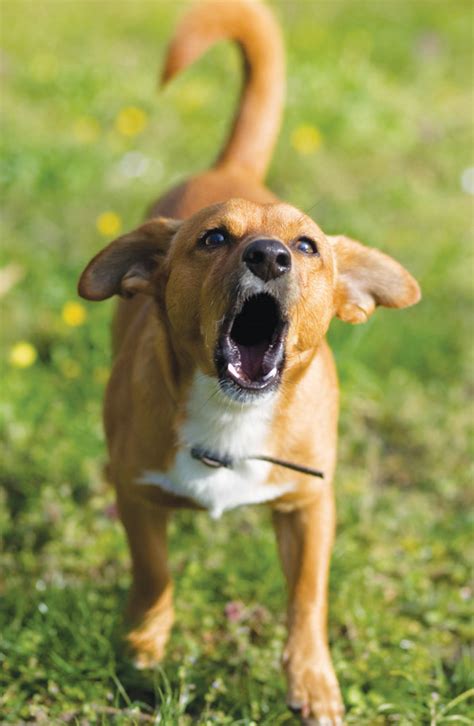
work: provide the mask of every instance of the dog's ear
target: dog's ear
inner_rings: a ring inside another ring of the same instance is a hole
[[[396,308],[403,308],[417,303],[421,297],[419,285],[413,277],[395,260],[379,251],[368,247],[347,237],[341,235],[328,238],[333,246],[337,262],[337,273],[335,295],[335,313],[341,320],[352,323],[361,323],[366,321],[377,305]]]
[[[113,241],[90,261],[80,278],[78,286],[79,295],[86,299],[96,301],[107,299],[115,294],[130,297],[137,293],[150,294],[154,291],[150,282],[158,266],[168,250],[170,242],[180,225],[179,221],[162,217],[151,220],[135,230]]]

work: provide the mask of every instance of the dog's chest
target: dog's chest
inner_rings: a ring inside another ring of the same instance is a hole
[[[176,495],[188,497],[209,510],[212,517],[219,517],[224,511],[243,505],[272,500],[289,490],[292,485],[270,485],[266,483],[270,465],[266,462],[242,460],[248,456],[266,454],[266,444],[269,437],[274,401],[268,399],[256,404],[243,406],[224,398],[217,388],[217,381],[201,374],[194,379],[187,405],[185,419],[179,432],[180,445],[173,467],[167,471],[145,471],[139,481],[143,483],[153,484]],[[218,455],[226,455],[235,460],[233,468],[213,468],[191,457],[191,448],[196,446]]]

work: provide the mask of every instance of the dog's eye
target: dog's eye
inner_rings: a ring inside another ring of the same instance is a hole
[[[204,247],[208,249],[212,249],[223,246],[227,243],[229,238],[226,230],[220,229],[213,229],[205,232],[200,239],[200,246]]]
[[[302,237],[297,240],[296,245],[296,249],[304,254],[309,255],[319,255],[319,252],[316,243],[312,240],[306,237]]]

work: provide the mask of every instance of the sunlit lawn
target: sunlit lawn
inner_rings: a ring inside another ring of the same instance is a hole
[[[110,361],[108,328],[113,306],[78,303],[75,280],[90,256],[116,234],[139,223],[149,202],[181,177],[208,165],[219,147],[238,94],[239,56],[230,47],[217,48],[159,96],[154,84],[166,41],[183,6],[169,2],[24,2],[5,0],[1,3],[2,145],[3,220],[0,283],[2,297],[3,377],[1,420],[3,573],[0,634],[0,705],[2,723],[36,723],[296,724],[286,708],[279,659],[284,637],[284,592],[267,511],[250,508],[224,516],[216,525],[204,514],[184,513],[174,520],[171,557],[176,579],[177,623],[163,670],[152,676],[133,671],[121,647],[121,614],[129,581],[125,540],[111,508],[113,497],[100,475],[105,454],[101,425],[101,399]],[[274,4],[285,31],[288,53],[288,107],[268,182],[281,197],[309,211],[327,232],[346,232],[395,256],[420,279],[425,299],[418,307],[403,312],[379,311],[367,325],[354,328],[335,322],[331,335],[343,387],[340,456],[337,479],[339,528],[331,575],[331,641],[351,724],[423,724],[472,723],[467,689],[473,684],[468,653],[470,618],[469,549],[472,562],[472,489],[467,442],[472,410],[469,354],[472,350],[472,259],[469,254],[471,196],[473,190],[470,80],[472,4],[423,0],[294,2]]]

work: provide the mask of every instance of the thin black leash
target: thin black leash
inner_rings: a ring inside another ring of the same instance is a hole
[[[304,474],[321,478],[324,478],[324,472],[309,467],[289,462],[268,456],[248,456],[235,459],[228,456],[221,457],[200,447],[192,447],[190,453],[193,458],[212,468],[217,468],[221,467],[233,469],[237,462],[247,460],[255,460],[264,461],[276,465]]]

